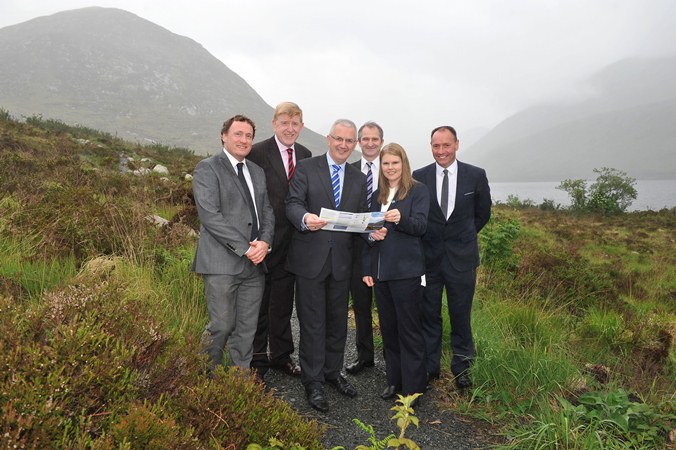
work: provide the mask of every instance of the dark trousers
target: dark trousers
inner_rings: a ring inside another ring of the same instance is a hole
[[[471,327],[471,310],[476,283],[476,269],[462,272],[455,270],[450,263],[445,253],[441,263],[434,267],[428,267],[426,275],[426,285],[423,296],[423,331],[426,349],[426,367],[428,373],[439,373],[442,344],[443,323],[441,314],[443,289],[446,288],[448,311],[451,327],[450,337],[453,354],[451,365],[451,371],[456,376],[468,369],[474,358],[475,352]]]
[[[355,254],[353,261],[352,278],[350,284],[350,290],[355,320],[357,358],[362,361],[374,361],[374,348],[372,318],[372,311],[373,295],[372,288],[368,287],[362,280],[362,270],[361,257],[363,242],[359,242],[359,246],[355,240],[355,246],[354,250]]]
[[[425,343],[422,332],[422,304],[423,288],[420,284],[420,277],[401,280],[378,281],[375,286],[380,326],[385,354],[386,369],[388,385],[401,386],[403,396],[407,395],[424,392],[427,384],[427,374],[425,364]]]
[[[314,278],[306,278],[301,275],[296,275],[296,305],[300,328],[299,360],[302,371],[301,380],[304,385],[314,382],[323,382],[330,379],[336,379],[340,374],[344,360],[344,353],[347,331],[347,320],[349,285],[349,278],[344,280],[336,280],[332,275],[331,253],[327,259],[319,275]]]
[[[291,355],[294,351],[294,346],[291,325],[291,318],[293,310],[295,276],[284,269],[283,263],[270,268],[265,278],[265,286],[258,318],[257,328],[253,346],[254,354],[250,365],[265,374],[270,364],[275,365],[284,364],[290,360]],[[269,358],[268,355],[268,344],[269,346]]]

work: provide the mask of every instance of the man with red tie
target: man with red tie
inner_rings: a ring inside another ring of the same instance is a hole
[[[298,161],[312,156],[311,151],[296,141],[304,125],[302,111],[296,103],[284,102],[276,106],[272,121],[274,136],[264,141],[254,144],[248,158],[264,169],[267,179],[267,189],[270,202],[274,211],[275,223],[272,250],[266,261],[268,272],[265,279],[265,286],[253,348],[254,354],[251,362],[251,366],[261,381],[270,367],[298,377],[301,372],[300,366],[290,358],[294,351],[294,346],[290,321],[293,309],[295,276],[285,269],[285,265],[293,228],[286,216],[285,207],[285,198]]]

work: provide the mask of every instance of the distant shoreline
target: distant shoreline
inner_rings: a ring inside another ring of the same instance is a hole
[[[540,205],[546,198],[562,206],[570,206],[570,201],[567,193],[556,188],[562,181],[534,182],[493,182],[489,180],[491,189],[491,196],[494,202],[506,203],[508,195],[514,195],[523,201],[529,199],[533,201],[535,205]],[[637,211],[650,210],[657,211],[664,208],[676,208],[676,179],[668,179],[666,180],[637,180],[635,186],[638,192],[638,196],[627,211]],[[592,179],[589,184],[593,183]]]

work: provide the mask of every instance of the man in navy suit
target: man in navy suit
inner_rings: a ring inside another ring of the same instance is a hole
[[[270,253],[266,259],[267,272],[254,344],[254,353],[251,365],[256,371],[257,376],[262,378],[270,367],[298,377],[302,370],[291,358],[294,348],[291,325],[294,297],[294,275],[285,269],[285,265],[293,228],[286,216],[285,201],[296,166],[300,160],[311,157],[311,151],[296,141],[303,127],[303,115],[299,106],[291,102],[283,102],[276,107],[272,122],[274,133],[272,137],[254,145],[247,159],[259,165],[266,172],[268,196],[274,212],[275,221],[274,236]]]
[[[290,185],[286,203],[286,215],[295,228],[287,260],[287,269],[296,275],[296,305],[300,327],[299,359],[302,371],[301,378],[310,406],[322,412],[328,411],[328,407],[323,388],[324,383],[328,383],[340,393],[349,397],[357,396],[357,391],[341,374],[347,330],[347,318],[349,287],[351,274],[353,237],[351,233],[323,230],[327,222],[319,217],[321,208],[358,213],[366,211],[366,177],[356,168],[347,162],[357,143],[357,130],[354,122],[340,118],[332,126],[327,138],[329,150],[326,154],[300,161]]]
[[[346,371],[351,374],[357,374],[365,368],[374,366],[374,347],[372,319],[373,289],[365,284],[362,280],[362,251],[365,243],[361,235],[355,234],[354,239],[352,278],[350,285],[356,332],[356,339],[357,359],[345,367]],[[370,121],[362,125],[358,131],[358,140],[362,153],[362,158],[352,164],[367,176],[367,206],[370,210],[372,195],[378,188],[380,169],[380,151],[383,145],[383,129],[376,122]]]
[[[436,162],[415,171],[413,177],[427,186],[430,194],[430,206],[427,229],[423,239],[426,267],[426,284],[423,300],[423,331],[426,349],[426,364],[429,381],[439,377],[443,326],[441,313],[443,289],[446,289],[447,301],[451,327],[451,345],[453,353],[451,368],[457,388],[464,389],[472,386],[469,370],[475,354],[471,325],[471,309],[476,283],[476,269],[479,264],[478,233],[489,220],[491,209],[490,191],[485,170],[456,160],[456,156],[459,146],[456,130],[450,126],[442,126],[434,129],[431,134],[432,153]]]

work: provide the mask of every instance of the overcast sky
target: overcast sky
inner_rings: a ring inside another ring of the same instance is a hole
[[[227,0],[117,0],[93,2],[82,0],[0,0],[0,28],[56,12],[90,6],[116,7],[128,11],[197,42],[242,77],[272,106],[284,100],[296,101],[304,111],[305,126],[325,135],[334,119],[345,116],[359,124],[373,119],[385,128],[385,142],[399,142],[411,153],[429,149],[429,131],[439,124],[455,125],[462,144],[468,144],[477,128],[490,128],[522,109],[541,101],[574,99],[589,94],[582,81],[601,68],[626,57],[676,55],[676,0],[448,0],[388,1],[242,0],[236,2]]]

